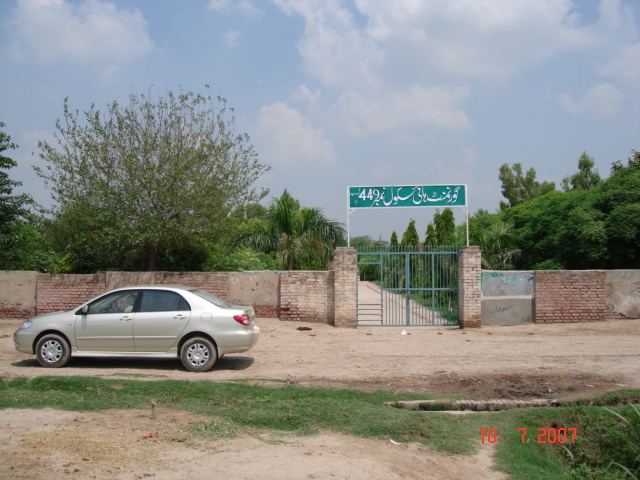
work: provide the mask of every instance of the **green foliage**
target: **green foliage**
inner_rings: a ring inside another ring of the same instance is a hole
[[[8,170],[17,166],[17,162],[10,158],[3,155],[2,152],[15,149],[17,145],[11,142],[11,136],[0,130],[0,269],[15,270],[47,270],[55,260],[56,256],[47,246],[40,232],[40,224],[37,217],[31,213],[30,209],[34,202],[28,194],[13,195],[13,188],[21,186],[21,182],[10,180]],[[0,128],[4,128],[5,124],[0,121]]]
[[[5,226],[4,233],[0,235],[0,269],[13,270],[22,270],[46,272],[53,272],[59,257],[49,246],[40,232],[40,226],[34,217],[28,221],[22,220],[13,222]]]
[[[224,418],[213,418],[215,419],[205,422],[200,422],[191,425],[190,432],[194,434],[210,438],[220,439],[225,438],[233,438],[237,436],[239,432],[238,427],[230,419]]]
[[[272,254],[257,252],[251,248],[241,246],[232,250],[228,250],[219,246],[214,246],[208,258],[201,267],[203,271],[248,271],[271,270],[277,270],[281,269],[281,264],[276,260]]]
[[[260,164],[247,135],[235,133],[235,119],[227,117],[226,101],[218,96],[216,103],[211,97],[192,93],[167,93],[165,97],[151,93],[144,95],[131,94],[127,107],[112,102],[103,114],[94,104],[86,112],[72,111],[66,99],[64,103],[64,121],[57,121],[57,147],[40,141],[41,156],[48,164],[46,169],[35,169],[48,185],[57,204],[55,224],[52,229],[57,251],[74,256],[87,272],[103,269],[178,269],[186,259],[189,269],[201,262],[205,243],[219,239],[229,226],[229,216],[233,210],[258,201],[267,192],[257,192],[250,187],[268,167]]]
[[[502,211],[500,217],[503,221],[512,223],[516,231],[515,243],[523,252],[518,268],[553,269],[597,269],[640,268],[640,163],[636,164],[630,160],[628,166],[618,165],[610,177],[591,189],[579,188],[565,192],[554,192]]]
[[[601,178],[597,170],[592,170],[596,162],[584,151],[578,161],[578,167],[579,171],[575,174],[564,178],[562,182],[564,192],[574,190],[592,190],[601,182]]]
[[[454,214],[452,209],[447,207],[441,214],[438,208],[436,210],[433,221],[435,233],[435,245],[454,245],[456,242],[456,231]],[[429,230],[427,230],[427,235],[428,237]]]
[[[511,269],[515,263],[520,257],[522,252],[516,245],[516,233],[513,222],[503,221],[498,215],[484,214],[479,217],[474,217],[470,219],[470,236],[472,244],[480,247],[482,256],[481,260],[482,264],[482,268],[489,270],[500,270]]]
[[[628,158],[627,163],[627,167],[640,167],[640,151],[632,150],[632,156]],[[615,173],[625,167],[622,162],[619,160],[612,163],[611,173]]]
[[[396,232],[397,231],[393,231],[391,235],[390,242],[390,247],[395,247],[399,246],[398,236]]]
[[[607,260],[606,238],[602,234],[603,230],[602,215],[589,205],[590,191],[579,190],[564,193],[557,192],[538,198],[503,212],[502,218],[515,226],[517,233],[517,244],[522,251],[522,260],[521,267],[526,269],[545,261],[551,260],[567,269],[602,268]]]
[[[575,444],[566,446],[566,461],[571,468],[571,478],[592,480],[635,479],[640,478],[640,412],[635,405],[630,404],[624,407],[605,408],[597,407],[579,407],[567,410],[563,420],[578,429],[579,437]]]
[[[333,220],[327,219],[319,208],[301,208],[299,202],[285,190],[279,198],[273,198],[265,219],[255,219],[247,223],[236,236],[236,243],[248,246],[259,252],[274,254],[286,270],[319,270],[326,269],[333,256],[336,247],[346,241],[346,232],[342,224]]]
[[[630,161],[628,166],[619,168],[595,190],[594,207],[603,213],[609,258],[606,268],[640,268],[640,163],[636,164]],[[636,157],[640,157],[639,153],[635,151]]]
[[[420,242],[418,234],[415,225],[415,220],[411,219],[409,224],[402,237],[400,244],[402,246],[417,246]]]
[[[14,188],[21,186],[21,182],[10,180],[8,172],[3,171],[17,166],[17,162],[2,154],[4,151],[16,149],[17,145],[11,142],[11,136],[0,130],[0,235],[5,227],[10,224],[17,221],[22,217],[29,214],[29,207],[33,202],[28,194],[12,195]],[[0,128],[4,128],[5,124],[0,121]]]
[[[501,193],[508,201],[508,203],[500,202],[500,208],[501,210],[518,205],[544,195],[555,190],[555,183],[544,181],[541,183],[536,180],[536,171],[532,168],[523,174],[522,165],[516,162],[512,167],[505,163],[500,168],[499,178],[502,183]]]
[[[424,243],[425,247],[428,246],[433,246],[437,245],[436,232],[433,223],[429,223],[426,230]]]

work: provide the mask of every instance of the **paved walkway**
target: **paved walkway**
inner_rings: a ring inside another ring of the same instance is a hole
[[[410,325],[406,323],[407,304],[406,298],[402,295],[387,291],[381,292],[380,287],[373,283],[365,281],[358,281],[358,326],[390,325],[403,326],[432,324],[441,324],[446,323],[446,319],[438,313],[412,300],[409,301],[410,315]]]

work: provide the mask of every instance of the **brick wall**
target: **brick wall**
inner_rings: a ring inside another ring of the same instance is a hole
[[[327,272],[293,271],[281,272],[280,283],[280,320],[298,321],[333,324],[334,320],[333,298],[333,285],[334,271]]]
[[[37,276],[36,287],[36,312],[38,315],[62,310],[67,310],[75,307],[94,297],[98,296],[106,291],[106,284],[105,273],[83,275],[75,274],[53,275],[43,274]]]
[[[336,248],[334,259],[334,272],[335,270],[334,284],[335,326],[340,327],[357,328],[357,253],[354,248],[344,247]]]
[[[156,272],[155,279],[155,284],[176,285],[182,285],[191,286],[212,294],[226,301],[229,301],[229,280],[228,282],[229,273],[225,272]]]
[[[461,328],[477,328],[481,327],[481,252],[479,247],[473,246],[461,248],[459,255],[459,268],[458,281],[459,292],[459,322]]]
[[[536,323],[570,323],[600,321],[612,319],[612,313],[607,304],[606,271],[536,271],[534,285],[534,318]]]
[[[23,271],[14,271],[0,270],[0,318],[27,318],[36,315],[36,281],[38,274],[37,272]]]

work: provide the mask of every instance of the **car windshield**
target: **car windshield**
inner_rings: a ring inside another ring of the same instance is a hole
[[[202,298],[219,307],[231,307],[231,305],[225,301],[207,292],[197,289],[191,289],[190,292]]]

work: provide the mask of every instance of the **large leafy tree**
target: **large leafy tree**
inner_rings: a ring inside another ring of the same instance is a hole
[[[456,232],[455,219],[453,211],[451,208],[445,208],[442,213],[437,209],[433,220],[435,230],[436,244],[439,245],[452,245],[456,243]]]
[[[630,158],[625,167],[620,161],[613,164],[612,175],[591,190],[578,189],[565,192],[557,192],[533,200],[502,212],[503,219],[513,222],[517,232],[517,244],[523,251],[521,267],[525,268],[544,269],[552,268],[583,269],[640,268],[640,159]]]
[[[338,222],[326,218],[319,208],[300,207],[300,203],[285,190],[280,197],[273,198],[265,220],[257,219],[247,224],[244,230],[238,235],[237,242],[251,247],[259,252],[274,253],[286,270],[320,269],[327,268],[337,245],[346,243],[346,232],[344,226]]]
[[[411,219],[407,228],[403,234],[400,244],[405,247],[410,247],[417,246],[420,242],[416,227],[415,226],[415,220]]]
[[[0,130],[0,264],[0,269],[21,270],[43,270],[53,262],[53,256],[47,247],[39,231],[39,220],[30,210],[34,200],[27,194],[14,194],[13,189],[21,186],[21,182],[12,180],[9,175],[9,170],[17,165],[16,161],[6,156],[2,153],[17,148],[8,134]],[[0,129],[4,128],[5,124],[0,121]]]
[[[21,186],[21,182],[10,179],[8,170],[17,166],[17,161],[5,156],[3,152],[10,150],[16,149],[17,145],[11,141],[11,137],[6,133],[0,130],[0,232],[29,212],[29,205],[33,202],[28,194],[13,195],[13,188]],[[5,124],[0,121],[0,129],[5,128]]]
[[[588,155],[585,150],[578,161],[578,172],[573,175],[564,178],[562,182],[563,191],[580,190],[592,190],[601,182],[601,178],[597,170],[593,169],[595,162],[593,158]]]
[[[457,238],[455,220],[453,209],[446,207],[442,213],[437,208],[432,221],[427,226],[424,244],[426,246],[449,246],[454,245],[458,242]]]
[[[526,202],[555,190],[555,183],[546,181],[540,182],[536,180],[536,172],[532,167],[524,174],[521,163],[516,163],[511,167],[505,163],[500,167],[499,174],[499,178],[502,183],[501,193],[509,202],[500,202],[500,206],[501,210]]]
[[[112,102],[103,113],[94,105],[82,113],[73,110],[65,99],[63,120],[57,122],[56,145],[40,142],[41,156],[47,163],[46,168],[35,169],[46,182],[56,203],[57,226],[53,229],[58,247],[75,263],[90,271],[105,268],[145,269],[172,268],[205,256],[205,244],[220,237],[232,211],[248,203],[257,202],[267,192],[258,192],[252,186],[258,177],[269,168],[259,162],[247,135],[236,133],[234,116],[229,114],[224,98],[187,92],[156,94],[150,90],[148,94],[131,94],[127,106]]]
[[[640,268],[640,152],[634,150],[625,167],[621,162],[614,162],[612,166],[612,175],[595,189],[593,206],[603,214],[604,229],[606,234],[608,257],[607,268]]]

